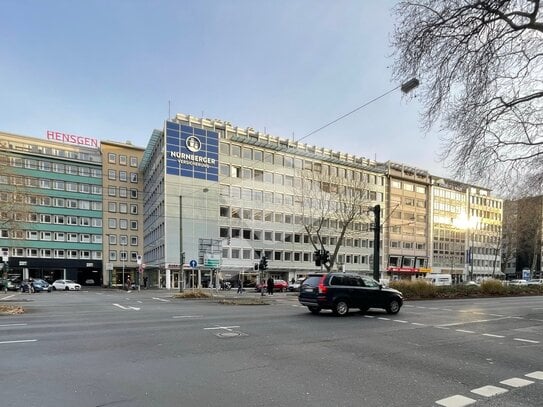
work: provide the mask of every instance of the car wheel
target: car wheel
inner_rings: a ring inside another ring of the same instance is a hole
[[[400,302],[396,299],[392,299],[386,308],[386,312],[389,314],[397,314],[399,311],[401,307]]]
[[[56,287],[54,286],[53,285],[52,290],[56,291]]]
[[[67,291],[69,291],[69,287],[67,285],[64,290]]]
[[[320,307],[316,306],[308,306],[309,311],[313,314],[315,315],[320,313],[321,309]]]
[[[334,304],[333,313],[339,316],[344,316],[348,314],[349,308],[348,303],[344,300],[339,300]]]
[[[50,287],[46,290],[50,293],[52,292],[52,291],[51,287]]]

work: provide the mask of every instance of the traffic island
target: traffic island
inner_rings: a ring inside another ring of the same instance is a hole
[[[22,314],[26,311],[20,306],[4,305],[0,305],[0,314],[9,315],[13,315]]]

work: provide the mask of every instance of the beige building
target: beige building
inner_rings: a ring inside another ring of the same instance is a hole
[[[140,276],[139,269],[143,252],[143,183],[138,168],[145,149],[129,144],[110,141],[101,141],[103,193],[103,235],[104,259],[103,284],[109,286],[122,286],[123,281],[130,277],[133,282],[137,283]],[[139,283],[143,284],[143,280]]]

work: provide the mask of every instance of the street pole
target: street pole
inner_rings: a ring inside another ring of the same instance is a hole
[[[380,213],[381,209],[380,205],[376,205],[373,207],[374,217],[374,243],[373,266],[373,279],[379,282],[380,276],[380,266],[379,262],[380,254]]]

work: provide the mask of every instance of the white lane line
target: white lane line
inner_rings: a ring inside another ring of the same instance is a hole
[[[416,308],[425,309],[428,307],[420,306],[416,306]]]
[[[504,338],[505,336],[493,334],[489,334],[485,333],[486,334],[481,334],[484,336],[496,338]]]
[[[1,341],[0,344],[7,344],[20,343],[24,343],[35,342],[38,340],[36,339],[32,339],[30,340],[21,340],[5,341]]]
[[[442,326],[449,326],[447,327],[462,325],[470,324],[475,323],[481,323],[498,321],[500,320],[507,319],[507,316],[506,318],[488,319],[480,320],[468,321],[455,323],[445,324],[439,325]]]
[[[433,307],[428,307],[429,310],[439,310],[439,308]]]
[[[477,400],[467,397],[460,395],[455,395],[450,397],[436,401],[436,404],[438,404],[445,407],[463,407],[468,406],[475,403]]]
[[[196,318],[200,318],[204,316],[202,315],[182,315],[178,316],[172,316],[173,319],[185,319]]]
[[[119,304],[114,303],[111,305],[113,305],[121,309],[125,310],[129,310],[129,309],[138,311],[141,309],[137,307],[127,306],[126,307]]]
[[[412,325],[421,326],[426,326],[426,324],[418,323],[411,323]]]
[[[525,375],[526,377],[535,378],[533,379],[543,380],[543,371],[536,371]]]
[[[446,330],[450,329],[450,328],[442,326],[434,326],[434,328],[439,329]]]
[[[450,309],[445,309],[447,308],[441,310],[445,311],[449,311],[451,312],[454,310]]]
[[[487,314],[490,316],[500,317],[504,317],[506,315],[496,314]]]
[[[141,304],[143,302],[138,300],[138,301],[136,302]]]
[[[414,305],[410,305],[406,304],[406,305],[403,306],[405,307],[416,307]]]
[[[471,390],[471,392],[485,397],[490,397],[508,392],[508,390],[503,388],[498,387],[496,386],[489,385]]]
[[[364,318],[368,318],[373,319],[375,318],[375,316],[365,315],[364,314]]]
[[[170,300],[168,300],[156,297],[152,297],[152,299],[159,301],[166,302],[170,302]]]
[[[537,344],[541,342],[538,341],[525,339],[519,338],[514,338],[512,339],[518,341],[523,342]]]
[[[482,315],[488,315],[486,313],[482,312],[473,312],[473,314]]]
[[[512,319],[516,319],[521,320],[525,319],[522,317],[514,316],[512,317],[510,318]]]
[[[520,378],[512,378],[510,379],[504,380],[499,383],[503,384],[517,388],[526,386],[535,383],[532,381]]]
[[[8,296],[1,298],[4,300],[9,299],[15,296],[13,295],[15,294],[12,294]]]
[[[459,332],[466,333],[476,333],[473,331],[467,330],[458,329],[455,331]]]
[[[393,320],[394,322],[403,323],[408,323],[408,321],[402,320]]]
[[[376,319],[389,321],[390,319],[391,318],[379,317]]]
[[[15,323],[11,324],[1,324],[0,327],[4,327],[17,326],[27,326],[27,324],[25,323]]]

